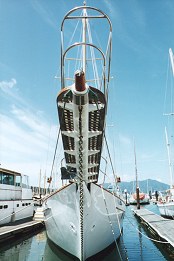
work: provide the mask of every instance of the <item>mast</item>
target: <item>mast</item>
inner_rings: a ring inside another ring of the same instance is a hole
[[[165,127],[165,132],[166,142],[168,158],[169,169],[170,179],[170,187],[173,188],[173,170],[172,163],[171,148],[169,140],[167,131],[167,127]],[[171,64],[171,68],[173,77],[174,77],[174,55],[171,48],[169,50],[169,55]],[[174,114],[172,100],[171,101],[171,112],[170,112],[164,115],[168,116],[172,116],[170,117],[174,116]],[[172,92],[171,90],[171,94],[172,96]]]
[[[61,65],[62,71],[61,75],[62,79],[62,89],[58,95],[57,100],[61,132],[63,139],[63,144],[65,155],[65,162],[67,174],[71,170],[75,175],[76,182],[83,181],[86,183],[96,182],[98,181],[103,141],[104,137],[103,130],[105,126],[105,119],[107,103],[106,90],[108,87],[110,68],[111,37],[112,27],[110,20],[107,15],[97,8],[90,7],[84,2],[83,6],[77,7],[69,11],[65,16],[61,25]],[[89,21],[93,19],[102,19],[109,25],[109,33],[107,43],[107,49],[105,53],[104,50],[105,46],[100,48],[95,44],[96,40],[93,43]],[[64,28],[65,22],[74,21],[77,19],[81,22],[74,26],[75,28],[75,33],[79,38],[77,27],[83,31],[80,33],[81,39],[77,42],[67,44],[64,40]],[[98,76],[94,63],[98,64],[100,72],[102,76],[100,80]],[[72,85],[65,86],[64,79],[73,83]],[[71,70],[65,70],[69,65],[69,61],[71,61]],[[95,86],[91,83],[95,81]],[[96,82],[100,82],[97,86]],[[90,15],[87,13],[91,11]],[[107,72],[108,77],[105,76]],[[106,69],[108,66],[108,72]],[[65,115],[62,117],[59,115]]]
[[[170,180],[170,187],[172,188],[173,187],[173,183],[172,170],[171,154],[170,151],[170,144],[168,139],[167,128],[165,127],[166,142],[167,147],[168,159],[169,166]]]
[[[85,8],[83,10],[83,16],[84,18],[82,20],[83,27],[82,38],[82,42],[84,43],[82,47],[82,66],[83,66],[82,68],[84,73],[86,74],[86,30],[87,26],[86,22],[87,12]],[[86,6],[86,4],[84,1],[84,6]]]
[[[174,55],[171,48],[169,50],[169,54],[170,58],[172,71],[174,77]]]
[[[136,154],[135,147],[135,140],[134,143],[134,156],[135,170],[136,184],[136,189],[138,186],[138,179],[137,166]]]
[[[39,177],[39,188],[38,193],[40,197],[41,185],[41,170],[40,168]]]
[[[136,182],[136,188],[137,202],[137,209],[140,209],[140,205],[139,190],[138,178],[137,167],[136,153],[135,148],[135,140],[134,143],[134,153],[135,167]]]

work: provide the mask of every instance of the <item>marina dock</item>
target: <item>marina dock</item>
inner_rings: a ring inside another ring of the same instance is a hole
[[[134,210],[133,209],[134,214],[138,217],[147,228],[150,232],[153,235],[160,240],[164,242],[168,242],[168,244],[164,244],[170,246],[173,248],[174,248],[174,220],[166,219],[148,210],[143,208],[144,209]]]
[[[17,236],[26,235],[28,233],[34,232],[44,227],[44,223],[40,221],[30,221],[21,224],[15,225],[9,225],[0,227],[0,242],[4,242],[4,241],[8,240]]]

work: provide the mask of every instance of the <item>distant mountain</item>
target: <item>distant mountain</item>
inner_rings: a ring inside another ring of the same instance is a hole
[[[147,192],[151,191],[153,192],[157,190],[158,191],[164,191],[168,189],[169,187],[169,185],[158,181],[157,180],[147,179],[149,180],[145,180],[139,181],[139,185],[140,191],[147,193]],[[135,181],[132,181],[128,182],[123,182],[119,183],[119,186],[122,191],[124,191],[124,189],[127,189],[127,192],[130,193],[135,191],[136,187],[136,183]],[[110,184],[111,183],[105,183],[104,187],[107,188]]]

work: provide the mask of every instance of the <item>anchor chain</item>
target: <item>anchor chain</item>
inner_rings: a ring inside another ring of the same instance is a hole
[[[83,261],[83,243],[84,245],[83,239],[84,235],[83,230],[83,206],[84,202],[83,187],[83,143],[82,126],[82,111],[83,107],[81,106],[79,106],[79,173],[80,181],[79,185],[80,189],[80,226],[81,244],[81,261]]]

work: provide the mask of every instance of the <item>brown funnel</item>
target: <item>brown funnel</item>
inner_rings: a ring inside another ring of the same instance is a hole
[[[76,70],[75,77],[75,89],[80,92],[84,91],[86,89],[85,82],[85,75],[83,71],[79,70],[77,72]]]

